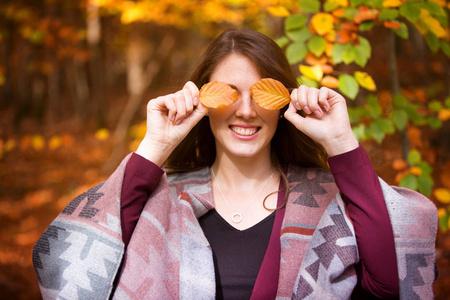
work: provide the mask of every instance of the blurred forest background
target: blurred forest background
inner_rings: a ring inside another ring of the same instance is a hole
[[[0,4],[0,287],[2,299],[39,299],[40,295],[31,260],[32,247],[42,232],[71,199],[93,185],[105,179],[127,153],[134,150],[145,132],[145,108],[148,100],[181,88],[209,41],[225,29],[246,27],[258,30],[274,38],[284,49],[301,82],[313,86],[327,86],[336,89],[347,97],[354,131],[368,152],[379,175],[390,184],[406,186],[427,195],[439,209],[439,227],[437,241],[437,261],[440,274],[434,286],[436,299],[450,299],[450,236],[449,232],[450,174],[450,51],[448,13],[450,6],[449,1],[391,0],[209,0],[139,0],[131,1],[109,0],[2,0]]]

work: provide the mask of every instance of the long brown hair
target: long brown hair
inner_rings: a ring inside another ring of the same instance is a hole
[[[296,78],[281,48],[270,38],[256,31],[245,29],[225,31],[212,42],[203,55],[200,63],[190,78],[199,88],[208,82],[217,65],[226,57],[232,53],[241,54],[253,62],[262,78],[272,78],[282,82],[290,91],[298,86]],[[329,169],[326,160],[327,156],[323,147],[298,130],[289,122],[283,118],[279,118],[277,129],[271,142],[271,161],[281,175],[286,191],[286,200],[288,195],[288,181],[281,169],[290,164],[307,168]],[[190,171],[212,165],[215,161],[216,153],[215,141],[209,124],[209,120],[206,115],[191,131],[187,136],[172,153],[164,165],[169,173]],[[287,107],[280,111],[282,117]]]
[[[191,76],[190,80],[194,82],[199,88],[208,82],[217,65],[226,57],[232,53],[241,54],[253,62],[262,78],[272,78],[281,82],[289,89],[297,88],[298,84],[295,76],[282,50],[273,40],[259,32],[247,29],[225,31],[212,42],[203,55],[200,63]],[[281,166],[291,164],[303,167],[327,169],[326,153],[320,145],[295,128],[292,124],[283,118],[280,118],[277,129],[271,143],[271,159],[275,166]],[[164,165],[166,169],[175,172],[190,171],[212,165],[216,156],[214,137],[211,131],[208,118],[206,115],[191,131],[187,136],[172,153]],[[281,111],[282,115],[286,108]]]

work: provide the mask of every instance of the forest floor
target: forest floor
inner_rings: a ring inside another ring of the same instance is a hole
[[[40,294],[31,259],[33,246],[38,238],[50,223],[70,200],[90,187],[105,179],[106,175],[101,171],[111,152],[112,139],[100,140],[89,130],[74,132],[67,125],[67,132],[61,134],[61,143],[57,148],[50,150],[46,148],[32,147],[32,142],[18,142],[15,149],[5,154],[0,161],[0,299],[41,299]],[[395,171],[391,168],[392,160],[401,156],[398,136],[389,137],[382,145],[369,142],[363,144],[372,160],[378,174],[390,184],[395,184]],[[440,275],[434,285],[435,299],[450,299],[450,234],[437,233],[437,261]]]

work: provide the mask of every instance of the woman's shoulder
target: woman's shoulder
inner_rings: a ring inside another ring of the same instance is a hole
[[[287,168],[287,178],[290,183],[299,182],[310,181],[314,181],[320,183],[334,183],[334,178],[332,174],[329,170],[326,170],[318,168],[307,168],[295,165],[289,165]]]

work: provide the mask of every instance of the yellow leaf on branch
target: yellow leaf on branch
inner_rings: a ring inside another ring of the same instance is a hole
[[[372,77],[367,73],[366,72],[356,71],[354,74],[355,78],[360,85],[364,88],[370,91],[374,91],[376,90],[376,86],[374,81]]]
[[[289,104],[290,100],[290,93],[282,83],[276,80],[269,78],[265,78],[260,80],[250,87],[253,98],[258,105],[264,109],[275,110],[279,109]]]
[[[446,31],[441,25],[438,20],[431,16],[428,10],[421,8],[420,9],[420,18],[427,27],[428,28],[423,28],[423,26],[418,23],[416,25],[421,33],[424,34],[429,30],[433,33],[438,37],[441,38],[446,37],[447,33]]]
[[[317,64],[313,66],[300,65],[299,68],[301,73],[308,78],[317,82],[319,82],[323,77],[323,72],[322,68],[320,64]]]
[[[434,190],[434,195],[438,201],[445,204],[449,204],[450,202],[450,190],[446,188],[438,188]]]
[[[312,25],[318,34],[321,35],[327,34],[333,30],[333,24],[334,18],[331,14],[325,13],[318,13],[313,16],[311,21]]]
[[[48,143],[48,147],[50,150],[54,150],[58,148],[62,145],[62,140],[61,136],[57,135],[55,135],[51,137]]]
[[[217,81],[213,81],[202,86],[200,90],[200,102],[204,105],[211,108],[218,108],[225,107],[233,103],[239,99],[239,95],[237,91],[227,84],[222,82]]]
[[[382,6],[385,7],[399,7],[402,3],[402,1],[398,0],[385,0],[384,2],[383,0]]]
[[[445,215],[446,215],[447,211],[445,208],[439,208],[437,212],[438,214],[438,218],[440,218]]]
[[[270,14],[277,17],[286,17],[290,15],[290,13],[287,9],[286,7],[279,5],[281,6],[271,6],[267,8]]]

